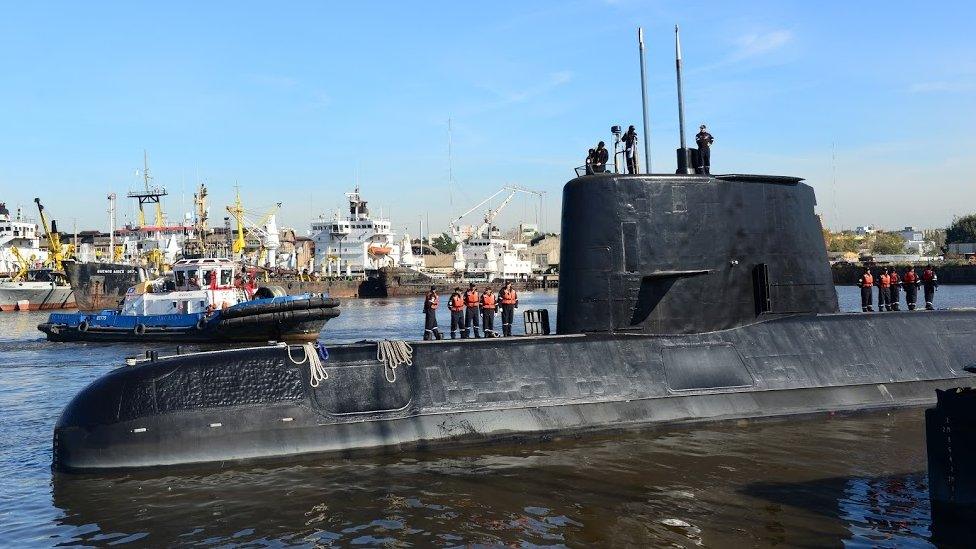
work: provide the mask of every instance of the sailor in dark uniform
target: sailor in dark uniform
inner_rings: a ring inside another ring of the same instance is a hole
[[[630,125],[627,131],[621,138],[624,144],[624,150],[627,166],[627,174],[637,174],[637,147],[638,137],[634,126]]]
[[[706,125],[702,124],[700,130],[696,136],[696,141],[699,152],[699,170],[704,174],[710,174],[710,148],[714,140],[713,136],[706,130]]]
[[[920,283],[918,276],[915,271],[914,266],[910,266],[902,278],[903,285],[905,292],[908,310],[913,311],[916,309],[917,299],[917,290]]]
[[[592,164],[593,172],[598,174],[606,172],[606,167],[609,157],[608,152],[603,141],[600,141],[594,153],[594,161]]]

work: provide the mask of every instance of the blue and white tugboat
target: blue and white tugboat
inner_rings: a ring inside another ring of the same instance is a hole
[[[236,266],[231,260],[214,258],[183,259],[174,264],[172,276],[145,282],[132,287],[116,309],[66,314],[51,314],[48,321],[37,326],[52,341],[120,341],[197,342],[314,341],[329,318],[339,316],[339,301],[321,294],[285,295],[284,291],[275,286],[255,288],[235,274]]]

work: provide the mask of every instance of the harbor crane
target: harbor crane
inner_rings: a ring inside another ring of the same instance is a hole
[[[542,199],[543,193],[523,188],[516,185],[506,185],[491,195],[457,217],[449,223],[450,232],[452,237],[457,243],[463,240],[458,223],[465,217],[500,195],[508,193],[502,201],[497,207],[488,209],[485,214],[483,219],[483,223],[476,228],[469,238],[480,237],[486,230],[490,230],[491,225],[494,220],[501,212],[514,198],[518,193],[522,193],[536,196]]]
[[[32,254],[29,262],[23,255],[16,246],[12,246],[10,250],[18,265],[17,270],[11,277],[11,281],[15,282],[23,279],[26,275],[35,258]]]
[[[41,222],[48,243],[49,257],[49,261],[56,270],[63,270],[63,261],[69,258],[73,253],[73,247],[70,243],[66,245],[62,244],[55,220],[48,221],[45,209],[39,198],[35,197],[34,200],[38,208]]]
[[[235,256],[243,256],[246,247],[245,230],[248,235],[254,234],[259,240],[260,245],[255,258],[255,264],[262,262],[262,256],[267,255],[266,266],[275,267],[275,254],[280,245],[275,216],[282,203],[277,203],[256,223],[247,219],[245,214],[250,213],[243,207],[238,189],[234,204],[227,207],[227,211],[233,215],[237,224],[237,235],[232,246],[232,250]]]

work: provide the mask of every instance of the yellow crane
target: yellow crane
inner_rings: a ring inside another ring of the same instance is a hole
[[[64,246],[61,242],[60,235],[57,230],[56,221],[48,222],[44,207],[41,203],[39,198],[34,197],[34,201],[37,205],[43,229],[48,242],[49,262],[56,270],[62,270],[63,266],[63,261],[70,258],[73,253],[73,246],[69,244]]]
[[[246,246],[244,234],[244,210],[240,197],[239,188],[237,188],[236,198],[234,204],[226,207],[227,211],[234,216],[237,224],[237,236],[232,245],[232,252],[236,255],[242,254]]]
[[[31,262],[34,260],[34,255],[31,256],[31,261],[26,260],[20,252],[20,251],[16,246],[12,246],[11,251],[18,264],[18,270],[12,275],[11,280],[16,281],[22,280],[29,270]]]

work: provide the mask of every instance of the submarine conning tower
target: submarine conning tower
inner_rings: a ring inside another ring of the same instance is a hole
[[[820,220],[814,213],[816,199],[812,188],[793,177],[752,175],[640,175],[604,174],[578,177],[565,184],[563,193],[557,331],[561,334],[592,332],[667,334],[708,332],[736,327],[783,315],[838,312],[838,302],[829,268]]]

